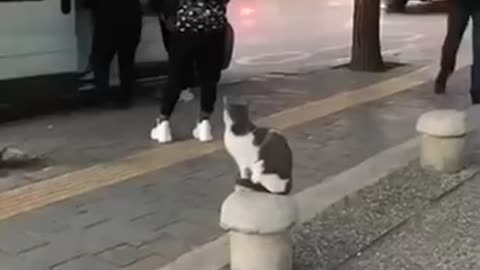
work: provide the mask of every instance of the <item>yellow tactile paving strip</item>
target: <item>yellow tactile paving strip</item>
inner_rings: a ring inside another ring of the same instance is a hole
[[[223,146],[220,140],[210,144],[201,144],[193,140],[189,140],[159,147],[137,153],[124,159],[108,162],[72,172],[37,183],[12,190],[0,193],[0,220],[4,219],[39,208],[104,187],[123,182],[138,176],[221,150]],[[267,125],[281,130],[293,127],[346,109],[355,106],[376,100],[408,90],[430,80],[430,68],[426,67],[404,75],[353,91],[346,91],[328,98],[312,102],[277,113],[261,119],[257,122],[262,125]]]

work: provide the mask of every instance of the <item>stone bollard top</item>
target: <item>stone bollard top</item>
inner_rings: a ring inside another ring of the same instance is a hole
[[[451,137],[462,136],[467,133],[467,116],[465,112],[454,110],[436,110],[425,113],[418,120],[416,128],[418,132],[429,135],[433,136],[442,137]]]
[[[244,190],[239,190],[232,193],[223,203],[221,211],[220,226],[225,230],[229,230],[251,234],[273,234],[283,232],[292,227],[297,222],[297,207],[295,202],[290,196],[281,196]]]

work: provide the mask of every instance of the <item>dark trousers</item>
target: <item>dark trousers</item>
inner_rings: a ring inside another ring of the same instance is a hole
[[[167,88],[167,92],[161,104],[161,113],[164,117],[169,118],[173,111],[177,102],[181,91],[184,85],[184,78],[191,73],[192,66],[194,66],[195,70],[199,77],[199,82],[201,90],[201,110],[203,115],[210,115],[214,110],[214,106],[216,101],[217,85],[220,79],[223,59],[224,32],[200,33],[183,33],[171,32],[169,39],[169,72]]]
[[[95,76],[95,82],[96,88],[105,99],[109,90],[109,84],[110,66],[114,56],[117,55],[118,59],[119,74],[121,85],[117,98],[121,101],[129,101],[132,96],[136,77],[135,74],[135,56],[141,33],[141,25],[140,21],[131,23],[124,22],[114,25],[111,23],[103,23],[100,18],[95,23],[93,46],[93,65]]]
[[[170,55],[170,36],[172,35],[171,31],[168,30],[164,21],[161,17],[159,17],[159,21],[162,37],[163,42],[165,47],[165,49]],[[194,68],[194,62],[190,68],[190,71],[185,73],[183,81],[182,90],[194,86],[194,79],[195,75]]]
[[[473,24],[473,62],[471,70],[471,77],[472,81],[471,90],[472,98],[480,99],[480,11],[467,7],[459,1],[451,1],[448,18],[448,26],[447,33],[442,50],[441,66],[440,77],[447,78],[452,74],[455,69],[456,63],[456,59],[458,51],[470,18],[472,18]]]

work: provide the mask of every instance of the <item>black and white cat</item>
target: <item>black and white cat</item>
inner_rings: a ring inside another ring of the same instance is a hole
[[[241,100],[232,100],[232,98],[224,98],[224,120],[225,126],[224,141],[226,149],[235,161],[239,169],[240,177],[236,184],[256,191],[282,195],[286,195],[290,193],[292,186],[292,173],[293,161],[292,152],[285,137],[273,129],[256,127],[251,121],[249,115],[249,109],[247,103]]]

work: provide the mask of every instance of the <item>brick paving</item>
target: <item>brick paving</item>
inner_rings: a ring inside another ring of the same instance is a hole
[[[217,224],[219,207],[223,199],[232,191],[235,168],[225,152],[219,151],[212,154],[144,175],[121,184],[99,190],[44,208],[0,222],[0,267],[10,270],[68,270],[93,269],[152,270],[170,262],[180,255],[223,235]],[[381,151],[403,142],[414,135],[414,124],[419,114],[437,106],[429,91],[430,84],[414,90],[360,106],[285,131],[295,153],[295,191],[300,191],[344,170]],[[282,92],[263,92],[264,99],[259,99],[260,92],[255,94],[244,88],[249,84],[231,86],[249,95],[258,95],[253,107],[256,117],[286,108],[285,101],[295,104],[328,96],[335,92],[334,86],[322,92],[322,86],[313,73],[304,77],[288,78],[292,81],[290,87],[283,81],[284,88],[275,87],[279,89],[292,89],[287,93],[299,92],[297,98],[282,96]],[[460,91],[468,72],[462,71],[454,80],[457,91],[451,95],[454,106],[463,108],[467,103],[467,93]],[[125,150],[113,150],[104,157],[112,157]],[[344,90],[345,82],[337,87],[337,91]],[[188,134],[179,127],[179,134]],[[266,88],[270,82],[261,82]],[[307,83],[309,75],[313,80]],[[271,100],[270,109],[266,104]]]

